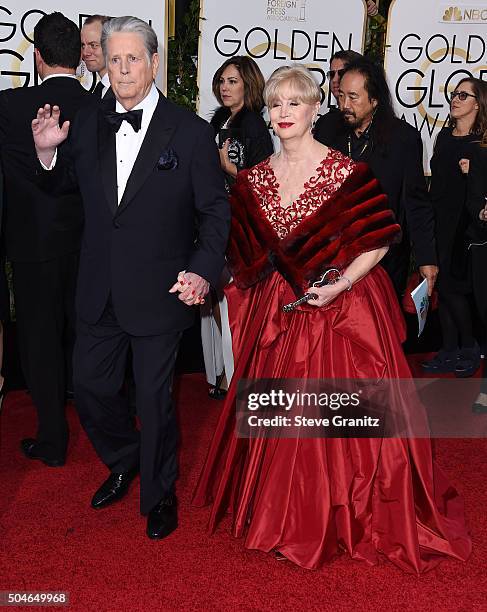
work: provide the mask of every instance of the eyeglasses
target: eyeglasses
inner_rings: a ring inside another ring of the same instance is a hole
[[[477,96],[464,91],[454,91],[451,95],[451,100],[453,101],[455,97],[458,97],[460,101],[464,101],[469,97],[477,98]]]
[[[345,72],[345,69],[340,69],[338,70],[330,70],[327,72],[327,76],[329,80],[333,79],[337,73],[340,78],[341,78]]]

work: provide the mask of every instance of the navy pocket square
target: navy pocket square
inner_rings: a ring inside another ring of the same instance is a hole
[[[161,154],[157,163],[157,168],[160,170],[175,170],[178,166],[178,158],[174,150],[170,148],[162,150]]]

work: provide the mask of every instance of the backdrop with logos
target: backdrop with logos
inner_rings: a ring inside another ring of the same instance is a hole
[[[201,33],[198,66],[198,80],[200,95],[198,113],[205,119],[209,119],[218,103],[213,95],[211,86],[214,73],[223,62],[234,55],[247,55],[255,59],[266,78],[279,66],[301,62],[313,71],[322,89],[322,113],[334,102],[330,98],[326,77],[331,55],[341,49],[353,49],[361,52],[363,48],[366,22],[366,5],[364,0],[343,0],[339,2],[326,2],[321,0],[235,0],[201,0]]]
[[[420,130],[424,145],[424,171],[429,174],[429,161],[432,155],[436,135],[449,118],[449,97],[458,82],[467,75],[487,80],[487,0],[477,0],[471,3],[454,3],[418,0],[394,0],[389,12],[385,66],[397,114]]]
[[[78,2],[63,3],[58,0],[43,0],[41,10],[29,0],[4,0],[0,7],[0,89],[38,84],[38,76],[35,70],[33,47],[33,34],[34,26],[43,15],[59,10],[81,27],[86,17],[92,14],[105,14],[113,16],[131,15],[134,11],[133,3],[126,0],[82,0]],[[137,16],[151,24],[158,36],[161,56],[161,66],[158,76],[158,85],[165,91],[167,36],[167,0],[146,0],[137,10]],[[94,78],[86,69],[82,62],[78,70],[79,78],[85,87],[91,88]]]

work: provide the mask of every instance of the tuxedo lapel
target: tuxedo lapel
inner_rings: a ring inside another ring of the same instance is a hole
[[[123,211],[130,203],[149,176],[154,170],[163,150],[167,147],[173,134],[176,129],[176,120],[171,116],[170,107],[163,96],[159,93],[159,100],[146,133],[138,155],[129,178],[121,201],[118,207],[117,214]]]
[[[103,100],[111,100],[115,99],[115,97],[113,91],[111,87],[109,87],[105,93],[105,94],[102,99]]]
[[[118,201],[117,182],[116,151],[116,133],[104,117],[104,111],[114,109],[116,101],[112,98],[105,102],[104,100],[100,103],[100,107],[98,111],[98,156],[100,167],[100,171],[106,200],[113,215],[116,213]]]

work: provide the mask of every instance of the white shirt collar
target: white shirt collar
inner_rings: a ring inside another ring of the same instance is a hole
[[[43,79],[43,82],[53,78],[64,77],[68,78],[77,79],[77,76],[74,74],[68,74],[61,73],[57,74],[51,74],[47,76]]]
[[[142,109],[144,111],[142,117],[142,122],[141,129],[143,129],[147,126],[151,119],[159,100],[159,94],[157,89],[154,83],[153,83],[149,92],[145,98],[141,102],[135,106],[132,110]],[[122,105],[117,101],[115,111],[121,113],[126,112]]]
[[[109,88],[110,87],[110,83],[108,73],[107,71],[101,79],[100,79],[102,84],[105,88]]]

